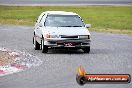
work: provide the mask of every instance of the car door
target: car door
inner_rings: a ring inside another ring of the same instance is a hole
[[[35,29],[36,27],[35,31],[36,29],[36,35],[37,37],[38,35],[37,40],[40,44],[41,40],[42,34],[43,27],[44,29],[44,24],[46,16],[46,14],[43,14],[40,18],[39,20],[38,18],[38,21],[35,26],[36,26]]]

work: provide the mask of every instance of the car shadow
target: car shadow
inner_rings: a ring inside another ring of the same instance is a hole
[[[85,52],[81,49],[75,50],[77,49],[73,50],[68,49],[70,50],[66,49],[49,49],[48,53],[44,53],[47,54],[87,54],[91,55],[98,54],[110,54],[115,53],[113,50],[109,49],[103,49],[95,48],[91,48],[90,53],[83,53]]]
[[[49,49],[48,53],[46,54],[84,54],[83,50],[79,49],[78,50],[74,50],[62,49]]]

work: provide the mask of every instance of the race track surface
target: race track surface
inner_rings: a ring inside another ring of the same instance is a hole
[[[0,4],[3,5],[23,5],[21,6],[26,5],[34,5],[36,6],[43,5],[41,6],[46,5],[62,5],[60,6],[69,5],[132,5],[132,0],[0,0]]]
[[[32,39],[33,33],[33,27],[16,26],[6,25],[0,25],[0,47],[5,47],[10,49],[14,49],[31,54],[39,58],[44,62],[39,66],[30,68],[30,69],[20,72],[0,77],[0,88],[132,88],[132,84],[87,84],[83,86],[81,86],[77,84],[75,79],[76,75],[77,67],[81,65],[85,68],[88,73],[95,74],[101,73],[101,74],[105,73],[106,74],[112,73],[113,74],[131,74],[132,76],[132,36],[130,35],[116,34],[107,33],[103,33],[91,32],[92,37],[91,50],[90,54],[83,53],[83,51],[79,50],[78,51],[58,50],[50,50],[50,52],[46,54],[42,54],[40,49],[37,51],[33,49]]]

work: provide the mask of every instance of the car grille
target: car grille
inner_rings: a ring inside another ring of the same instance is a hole
[[[78,38],[78,36],[71,36],[61,35],[61,38]]]

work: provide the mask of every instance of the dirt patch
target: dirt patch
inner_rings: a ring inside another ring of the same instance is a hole
[[[0,49],[0,66],[4,66],[9,64],[14,63],[15,57],[10,55],[9,52],[5,51],[1,51]]]
[[[0,76],[4,76],[10,74],[11,74],[22,71],[28,69],[33,66],[39,66],[42,62],[41,60],[34,56],[26,53],[27,52],[16,51],[18,50],[12,50],[4,48],[0,48]]]

